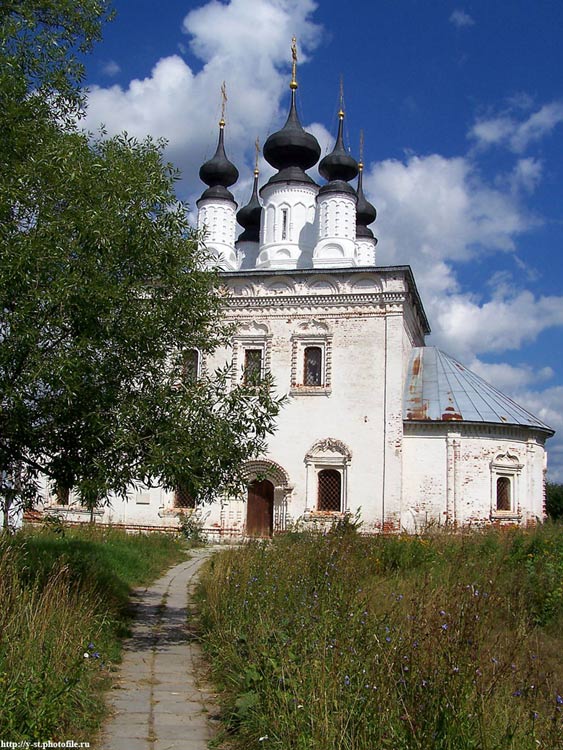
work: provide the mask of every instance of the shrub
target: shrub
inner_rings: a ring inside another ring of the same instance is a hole
[[[553,520],[562,519],[563,517],[563,484],[551,483],[546,483],[546,511],[549,517]]]

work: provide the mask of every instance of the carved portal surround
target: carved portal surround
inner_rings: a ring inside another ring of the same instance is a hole
[[[348,468],[352,459],[352,454],[347,445],[338,439],[330,438],[325,438],[315,442],[305,456],[306,474],[306,501],[305,518],[313,518],[320,513],[317,508],[318,484],[318,475],[324,469],[335,469],[341,476],[341,514],[345,514],[348,510],[347,486],[348,482]]]
[[[244,479],[248,485],[256,480],[260,481],[265,480],[269,481],[274,485],[273,532],[283,531],[287,528],[288,516],[288,504],[293,488],[287,471],[279,464],[269,459],[257,459],[246,462],[242,470],[242,474]]]

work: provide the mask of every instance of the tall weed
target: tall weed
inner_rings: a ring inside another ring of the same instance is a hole
[[[128,619],[128,597],[130,586],[148,581],[169,564],[184,555],[177,540],[159,536],[131,535],[112,530],[83,529],[56,533],[23,533],[0,539],[0,738],[11,741],[57,741],[69,738],[91,740],[104,712],[102,690],[109,685],[111,671],[119,657],[120,637],[126,630]]]
[[[395,750],[509,750],[563,747],[562,708],[563,676],[558,655],[563,639],[558,633],[562,618],[557,570],[562,561],[562,528],[513,533],[485,532],[459,536],[445,534],[366,538],[355,534],[297,535],[222,553],[211,562],[201,584],[201,608],[214,674],[224,693],[227,730],[236,747],[260,746],[274,748],[360,750],[383,747]]]

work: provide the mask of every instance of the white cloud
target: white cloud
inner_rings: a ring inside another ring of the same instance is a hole
[[[518,159],[510,177],[510,184],[513,192],[517,192],[522,189],[528,192],[533,192],[541,180],[543,169],[542,161],[531,157]]]
[[[213,1],[189,13],[184,20],[184,30],[191,36],[190,49],[200,60],[220,66],[227,60],[238,69],[242,67],[261,79],[267,79],[276,74],[277,65],[288,61],[289,42],[295,33],[304,49],[314,48],[319,40],[320,28],[308,19],[318,5],[312,0],[231,0],[226,4]],[[300,59],[305,59],[301,48]]]
[[[203,159],[211,157],[215,149],[220,115],[220,86],[226,80],[228,92],[226,142],[229,157],[240,167],[244,177],[252,161],[253,147],[256,136],[271,132],[286,105],[283,95],[287,92],[291,39],[294,33],[300,41],[299,58],[302,63],[320,39],[321,27],[310,19],[317,4],[311,0],[231,0],[227,4],[213,0],[202,7],[192,11],[185,17],[183,28],[189,36],[189,47],[202,63],[201,70],[193,69],[176,53],[160,59],[146,78],[131,81],[126,88],[92,86],[88,98],[89,103],[85,126],[94,132],[103,122],[110,134],[125,130],[132,135],[140,137],[150,134],[156,138],[163,137],[169,141],[168,156],[181,168],[187,185],[198,185],[197,174]]]
[[[529,290],[524,290],[506,299],[492,298],[482,304],[470,295],[453,295],[431,300],[434,337],[443,348],[466,359],[475,353],[500,352],[519,349],[525,344],[534,341],[540,333],[555,326],[563,326],[563,296],[549,296],[535,297]]]
[[[563,123],[563,103],[556,101],[545,105],[521,121],[510,111],[495,117],[479,119],[472,127],[469,132],[470,137],[481,147],[496,145],[504,145],[516,153],[521,153],[527,149],[530,144],[550,134],[557,125]]]
[[[410,262],[414,265],[427,265],[429,261],[467,260],[484,251],[512,251],[515,247],[514,237],[532,227],[533,221],[519,204],[517,198],[509,193],[489,186],[481,179],[473,164],[464,157],[448,158],[434,154],[426,157],[411,156],[404,162],[388,160],[372,165],[365,176],[365,187],[378,209],[380,218],[376,226],[381,240],[380,255],[384,254],[384,262]]]
[[[512,395],[525,388],[550,379],[554,376],[553,368],[545,367],[538,370],[527,364],[515,366],[507,363],[485,363],[477,357],[467,363],[468,368],[501,391]]]
[[[474,19],[470,15],[464,11],[460,9],[456,9],[451,13],[449,20],[452,24],[459,28],[469,27],[474,25],[475,23]]]
[[[113,60],[110,60],[105,63],[102,68],[102,73],[107,76],[112,77],[116,76],[121,70],[119,64]]]

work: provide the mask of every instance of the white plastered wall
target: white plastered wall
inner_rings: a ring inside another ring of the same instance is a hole
[[[316,210],[316,197],[319,187],[315,184],[297,184],[275,183],[263,187],[260,192],[264,207],[262,212],[260,236],[260,251],[256,264],[256,268],[274,269],[310,267],[312,263],[312,255],[318,234],[318,222]]]
[[[238,321],[239,330],[235,338],[236,377],[242,377],[243,347],[259,347],[262,334],[268,362],[279,392],[290,397],[278,419],[277,432],[270,438],[267,458],[282,466],[289,476],[291,490],[276,490],[275,531],[304,516],[314,516],[317,508],[317,476],[320,469],[333,467],[341,472],[345,495],[343,509],[353,513],[360,511],[365,531],[378,531],[384,526],[397,528],[400,521],[402,473],[402,399],[404,360],[407,354],[404,341],[421,341],[420,330],[405,332],[404,302],[407,298],[405,277],[401,274],[351,273],[343,270],[338,273],[307,272],[257,276],[238,275],[227,280],[238,300],[229,317]],[[324,353],[325,379],[323,388],[308,388],[302,385],[303,349],[304,345],[320,345]],[[246,517],[246,503],[232,501],[212,508],[210,523],[217,528],[223,524],[224,531],[242,531]],[[226,359],[225,353],[219,350],[208,363],[209,368],[220,366]],[[340,443],[342,447],[335,450],[332,443],[317,451],[315,444],[327,440]],[[386,301],[384,294],[393,293],[393,300]],[[291,298],[291,304],[283,303],[286,296]]]
[[[491,522],[528,524],[543,519],[545,452],[542,435],[514,427],[458,424],[452,425],[406,425],[404,440],[403,505],[402,526],[411,532],[430,522],[441,524],[478,525]],[[506,476],[510,479],[511,507],[509,511],[496,511],[496,478]]]

